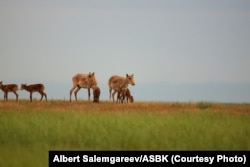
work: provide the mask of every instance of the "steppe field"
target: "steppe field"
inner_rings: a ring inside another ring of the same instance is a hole
[[[48,166],[48,151],[51,150],[250,150],[250,104],[203,102],[140,102],[119,104],[106,101],[101,101],[99,104],[86,101],[71,102],[67,101],[53,100],[44,101],[40,102],[35,100],[32,103],[28,100],[21,100],[17,102],[10,100],[7,102],[1,99],[0,104],[0,166],[39,167]]]

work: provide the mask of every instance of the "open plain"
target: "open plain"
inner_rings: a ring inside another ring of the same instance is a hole
[[[85,101],[72,102],[60,100],[51,100],[40,102],[36,99],[32,103],[28,100],[20,100],[17,102],[13,100],[7,101],[0,100],[0,166],[23,166],[27,167],[32,166],[43,167],[48,165],[48,151],[51,150],[250,150],[250,104],[203,102],[140,102],[119,104],[108,101],[103,101],[96,103]]]

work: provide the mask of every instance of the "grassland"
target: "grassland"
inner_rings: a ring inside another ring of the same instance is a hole
[[[191,103],[169,102],[139,102],[127,104],[116,104],[109,102],[103,102],[96,104],[86,101],[72,102],[56,100],[45,102],[41,102],[35,101],[31,103],[27,100],[22,100],[18,102],[12,101],[6,102],[0,100],[0,166],[34,166],[41,167],[48,166],[48,151],[51,150],[250,150],[250,104],[230,104],[205,102]]]

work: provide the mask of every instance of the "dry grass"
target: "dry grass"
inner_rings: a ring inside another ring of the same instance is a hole
[[[18,102],[11,100],[9,101],[0,101],[0,111],[44,111],[48,111],[61,112],[65,111],[88,112],[125,112],[123,111],[130,112],[151,112],[165,114],[163,113],[178,112],[200,112],[204,111],[209,110],[216,112],[223,112],[235,114],[250,114],[250,103],[222,103],[200,102],[146,102],[124,103],[113,103],[109,101],[103,101],[99,103],[94,103],[90,101],[75,101],[71,102],[62,100],[51,100],[47,102],[43,101],[35,101],[31,103],[29,100],[19,100]]]

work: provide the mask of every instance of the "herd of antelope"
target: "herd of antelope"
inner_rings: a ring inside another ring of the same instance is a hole
[[[135,85],[134,78],[134,74],[130,75],[126,74],[126,76],[122,76],[116,75],[111,76],[108,81],[109,95],[109,99],[116,103],[131,102],[131,104],[134,100],[132,96],[128,87],[130,83],[131,86]],[[70,95],[69,100],[71,103],[71,96],[74,91],[75,99],[77,102],[77,94],[81,88],[89,89],[88,90],[88,99],[90,102],[90,94],[91,96],[90,89],[94,90],[93,91],[93,102],[99,102],[99,99],[101,91],[97,83],[97,80],[93,71],[93,73],[89,72],[88,74],[79,73],[73,76],[72,78],[72,82],[73,86],[70,90]],[[47,95],[44,90],[45,90],[45,86],[42,84],[33,84],[29,85],[25,84],[21,84],[21,90],[25,90],[29,92],[30,94],[30,100],[32,103],[32,95],[35,91],[36,92],[40,93],[41,97],[40,100],[41,102],[44,96],[46,101],[47,101]],[[4,100],[8,101],[8,92],[13,92],[16,96],[16,101],[18,101],[18,94],[17,92],[19,89],[17,84],[4,84],[1,80],[0,84],[0,88],[4,93]],[[115,102],[115,95],[117,92],[117,97]]]

